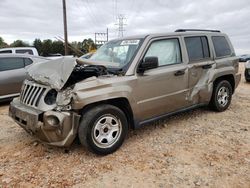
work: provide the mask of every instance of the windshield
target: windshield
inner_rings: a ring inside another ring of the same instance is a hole
[[[90,58],[90,60],[102,61],[107,62],[111,62],[118,65],[114,66],[117,68],[122,68],[128,64],[131,60],[140,44],[140,39],[134,39],[132,40],[119,40],[111,41],[105,44],[98,49],[95,54],[93,54]],[[107,65],[108,68],[112,68],[111,66]]]

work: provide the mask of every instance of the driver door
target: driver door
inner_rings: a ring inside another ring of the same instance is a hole
[[[158,39],[151,42],[145,55],[144,54],[144,58],[151,56],[158,57],[159,64],[158,68],[152,69],[146,71],[142,74],[138,74],[137,81],[136,96],[137,102],[139,109],[139,121],[143,121],[145,120],[154,118],[165,114],[173,112],[189,105],[188,104],[186,97],[188,89],[188,75],[187,64],[182,62],[181,53],[181,48],[179,38],[168,38],[166,39]]]

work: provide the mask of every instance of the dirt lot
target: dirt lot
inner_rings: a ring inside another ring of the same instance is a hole
[[[64,149],[46,146],[38,143],[22,129],[13,122],[8,116],[8,105],[3,103],[0,107],[0,147],[1,151],[0,156],[0,187],[102,187],[204,187],[237,187],[241,188],[250,186],[250,84],[247,84],[243,78],[233,98],[232,105],[226,112],[220,113],[212,112],[205,108],[192,111],[174,116],[168,119],[165,124],[148,126],[139,130],[131,131],[123,146],[115,153],[104,157],[100,157],[90,153],[77,144],[73,144],[68,153]],[[241,70],[243,73],[243,66]]]

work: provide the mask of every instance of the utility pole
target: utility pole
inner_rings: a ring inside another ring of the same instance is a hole
[[[124,15],[120,14],[119,14],[117,18],[118,22],[116,25],[118,25],[118,35],[119,39],[121,37],[123,37],[123,32],[125,31],[124,26],[125,25],[126,25],[124,22],[125,18],[126,19]]]
[[[65,55],[68,55],[68,41],[67,26],[67,19],[66,8],[66,4],[65,0],[62,0],[63,6],[63,16],[64,30],[64,38],[65,44],[64,42],[65,51]]]

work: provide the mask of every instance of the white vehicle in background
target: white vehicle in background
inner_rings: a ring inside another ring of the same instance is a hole
[[[250,60],[248,60],[245,65],[245,78],[247,82],[250,82]]]
[[[67,57],[72,58],[75,56],[71,55],[63,56],[62,54],[58,53],[54,54],[50,54],[47,56],[45,56],[46,58],[52,60],[59,59],[63,57]]]
[[[13,47],[11,48],[4,48],[0,49],[0,54],[28,54],[36,56],[39,56],[37,49],[33,47]]]
[[[40,56],[36,56],[27,54],[0,54],[0,102],[7,100],[8,100],[19,95],[23,81],[28,78],[27,69],[34,64],[45,62],[49,60],[49,59]]]

